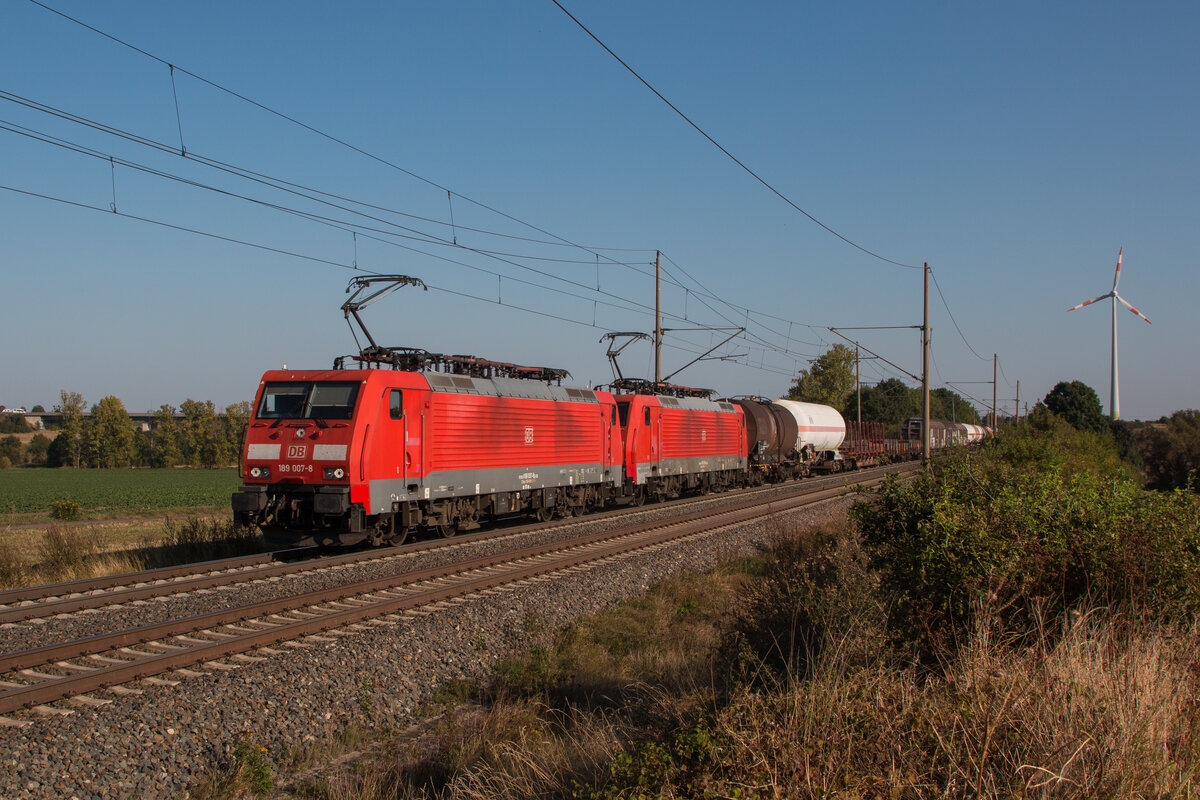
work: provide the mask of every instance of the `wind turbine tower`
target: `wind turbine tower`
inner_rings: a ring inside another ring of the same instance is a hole
[[[1147,317],[1122,298],[1116,290],[1121,277],[1121,271],[1123,251],[1123,246],[1119,252],[1112,289],[1109,293],[1093,298],[1071,308],[1067,312],[1076,310],[1106,298],[1112,298],[1112,329],[1110,414],[1113,420],[1120,420],[1118,357],[1117,318],[1117,306],[1118,302],[1130,311],[1147,322],[1151,322]]]

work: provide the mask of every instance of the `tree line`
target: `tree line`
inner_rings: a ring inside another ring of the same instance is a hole
[[[788,391],[788,399],[827,405],[837,409],[847,421],[858,420],[861,401],[861,417],[862,421],[883,422],[888,436],[897,436],[903,423],[909,418],[922,416],[923,406],[922,391],[908,386],[899,379],[889,378],[873,386],[863,386],[856,392],[855,351],[842,344],[835,344],[813,362],[810,368],[802,371]],[[938,388],[930,391],[931,418],[980,425],[980,415],[970,402],[950,389]]]
[[[147,431],[133,422],[120,399],[114,396],[106,396],[90,407],[90,414],[85,415],[86,403],[80,394],[63,390],[60,394],[60,403],[52,409],[61,416],[57,429],[35,434],[24,446],[15,433],[32,432],[22,417],[6,421],[9,435],[0,438],[0,468],[23,465],[82,468],[167,467],[183,466],[212,467],[236,465],[242,450],[252,405],[245,401],[229,405],[220,413],[211,401],[184,400],[178,408],[165,404],[159,407]]]
[[[1048,427],[1047,415],[1104,440],[1119,459],[1140,473],[1147,488],[1160,490],[1189,489],[1200,492],[1200,410],[1181,410],[1152,423],[1112,420],[1104,414],[1097,392],[1085,383],[1076,380],[1059,382],[1036,406],[1027,419],[1037,426]],[[844,345],[835,344],[813,362],[809,369],[801,371],[788,392],[789,399],[825,404],[838,409],[846,420],[857,420],[861,393],[861,417],[864,421],[883,422],[887,436],[897,436],[905,419],[922,415],[921,389],[911,388],[898,379],[887,379],[874,386],[864,386],[856,393],[855,351]],[[930,391],[931,418],[978,424],[981,417],[971,403],[949,389],[941,388]]]

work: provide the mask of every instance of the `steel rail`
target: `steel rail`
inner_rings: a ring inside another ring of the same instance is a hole
[[[149,646],[170,648],[173,652],[145,655],[132,661],[96,668],[84,673],[50,678],[43,682],[0,690],[0,713],[9,713],[22,707],[44,703],[259,648],[263,646],[469,594],[690,536],[843,495],[848,486],[812,491],[767,504],[749,503],[701,512],[676,519],[629,526],[600,536],[580,536],[566,542],[524,548],[513,553],[469,560],[459,564],[422,570],[402,577],[410,595],[369,601],[370,594],[406,589],[392,576],[223,612],[218,612],[0,656],[4,670],[17,671],[76,657],[152,642]],[[213,642],[190,640],[182,646],[161,641],[166,638],[253,619],[265,629],[237,633],[213,632],[224,639]],[[318,606],[357,596],[359,605],[329,612]],[[418,590],[414,585],[452,577],[461,576],[452,584]],[[278,616],[287,612],[322,616],[296,620]],[[876,485],[886,478],[882,476],[866,483]],[[495,572],[504,563],[511,568]],[[540,558],[544,563],[527,563]]]
[[[91,578],[84,578],[70,581],[16,588],[0,591],[0,606],[52,597],[59,597],[107,589],[112,587],[169,580],[179,576],[222,570],[232,570],[281,560],[291,554],[295,559],[317,549],[305,547],[199,562]]]
[[[579,522],[577,518],[514,528],[494,529],[453,541],[433,540],[410,543],[398,549],[358,551],[312,559],[302,559],[304,554],[313,552],[317,548],[300,548],[131,573],[16,589],[0,593],[0,603],[42,600],[0,609],[0,624],[19,622],[145,599],[326,569],[359,562],[390,559],[426,550],[514,535],[530,530]],[[787,484],[772,484],[766,487],[755,487],[762,491],[777,489]],[[292,553],[296,560],[282,560]]]

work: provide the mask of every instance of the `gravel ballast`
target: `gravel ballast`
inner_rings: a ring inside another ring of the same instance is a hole
[[[497,660],[525,653],[532,644],[545,643],[580,617],[644,593],[651,585],[679,574],[704,571],[720,563],[761,550],[766,534],[782,525],[819,525],[843,519],[854,498],[850,495],[759,522],[726,529],[461,601],[325,634],[297,646],[278,645],[231,670],[198,665],[191,669],[207,674],[181,679],[179,686],[134,685],[142,693],[124,696],[95,693],[113,703],[95,708],[59,703],[75,713],[35,718],[27,728],[0,727],[0,796],[7,798],[177,798],[196,776],[230,764],[235,747],[248,737],[277,759],[298,745],[332,736],[350,724],[369,730],[395,729],[406,724],[442,682],[487,678]],[[290,580],[264,581],[92,614],[80,614],[36,626],[19,625],[0,632],[0,647],[6,650],[35,646],[37,637],[49,641],[195,613],[202,613],[281,593],[295,593],[351,579],[332,570]],[[390,571],[400,572],[481,554],[505,546],[495,540],[336,570],[353,570],[355,580]],[[522,544],[580,534],[593,525],[613,525],[601,516],[580,524],[531,532]],[[646,514],[679,515],[669,505]]]

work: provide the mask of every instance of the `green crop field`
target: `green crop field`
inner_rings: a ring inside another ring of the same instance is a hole
[[[0,514],[48,513],[53,501],[72,501],[78,504],[84,516],[108,516],[137,515],[170,509],[205,507],[229,507],[231,495],[239,485],[240,477],[237,469],[0,469]]]

